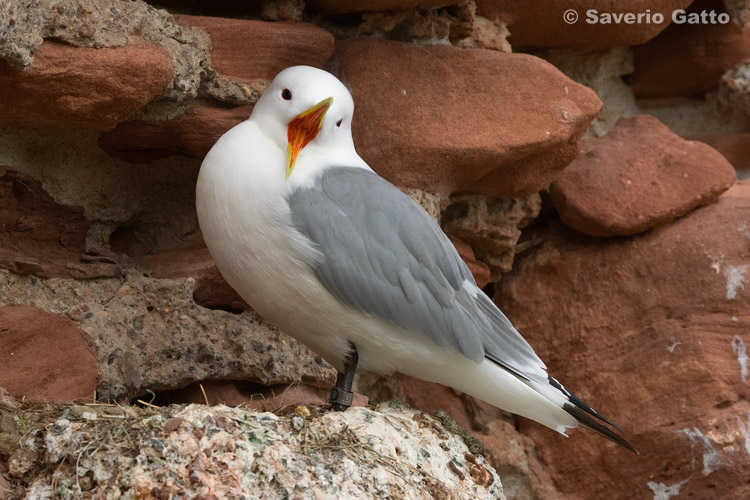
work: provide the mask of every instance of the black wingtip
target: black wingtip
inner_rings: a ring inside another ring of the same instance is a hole
[[[563,409],[573,416],[578,421],[580,425],[622,446],[640,456],[640,454],[635,448],[622,437],[607,427],[598,422],[586,411],[574,404],[567,403],[563,405]],[[609,420],[602,417],[597,414],[596,417],[610,424]],[[622,432],[623,431],[613,424],[611,425]]]
[[[568,390],[554,378],[548,375],[548,380],[549,384],[556,388],[566,396],[571,403],[586,413],[604,422],[622,433],[626,432],[609,419],[601,415],[592,408],[577,396]]]

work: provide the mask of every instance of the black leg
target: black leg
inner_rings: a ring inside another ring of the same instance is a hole
[[[355,344],[350,343],[351,347],[351,351],[344,361],[345,372],[338,374],[336,386],[331,389],[329,400],[335,411],[345,411],[351,406],[353,398],[353,394],[351,390],[358,361],[358,355]]]

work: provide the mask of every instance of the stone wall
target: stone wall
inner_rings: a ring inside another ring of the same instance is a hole
[[[422,411],[445,410],[482,442],[509,499],[646,498],[740,498],[750,496],[750,411],[748,385],[750,222],[750,125],[750,7],[744,1],[691,0],[607,2],[608,14],[662,13],[664,23],[587,23],[589,3],[578,0],[538,2],[494,0],[267,0],[251,1],[0,0],[0,385],[18,399],[57,401],[246,404],[265,412],[296,403],[321,404],[335,374],[330,364],[260,318],[222,279],[203,244],[194,208],[195,181],[203,156],[223,132],[245,119],[275,73],[290,65],[305,64],[332,70],[349,88],[355,100],[354,137],[359,153],[376,171],[407,192],[439,220],[476,277],[536,349],[554,375],[622,427],[641,455],[634,456],[582,431],[565,438],[449,389],[401,376],[360,376],[358,388],[371,399],[403,399]],[[674,10],[726,14],[727,24],[669,24]],[[22,496],[29,478],[9,474],[6,456],[0,453],[0,488]],[[578,22],[565,23],[570,8],[578,11]]]

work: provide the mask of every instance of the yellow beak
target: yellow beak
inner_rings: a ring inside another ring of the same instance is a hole
[[[333,102],[333,97],[329,97],[321,101],[312,107],[300,114],[290,121],[288,128],[288,161],[286,171],[285,179],[289,178],[299,152],[311,141],[316,137],[322,125],[324,117]]]

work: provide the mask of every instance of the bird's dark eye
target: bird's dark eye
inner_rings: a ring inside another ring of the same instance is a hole
[[[340,127],[343,121],[343,119],[340,119],[340,120],[336,122],[336,126],[339,127]]]
[[[285,88],[284,90],[283,88],[281,95],[284,100],[290,100],[292,99],[292,95],[291,91],[287,88]]]

